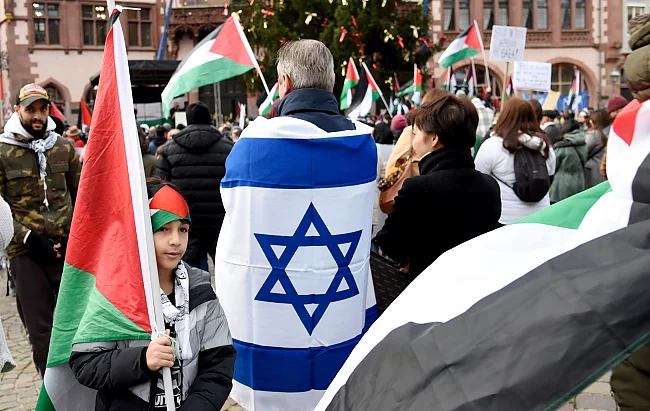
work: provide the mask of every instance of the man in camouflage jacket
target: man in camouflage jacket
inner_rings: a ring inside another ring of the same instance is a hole
[[[49,97],[43,88],[35,84],[29,84],[20,89],[16,101],[15,111],[5,126],[4,132],[0,137],[0,194],[10,206],[13,212],[14,236],[8,247],[8,253],[11,264],[11,273],[16,285],[18,309],[29,334],[34,362],[42,375],[45,371],[55,305],[62,273],[66,246],[70,228],[81,167],[72,143],[54,132],[55,124],[49,117]]]

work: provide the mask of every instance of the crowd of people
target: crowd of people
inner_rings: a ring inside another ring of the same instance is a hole
[[[302,120],[329,132],[331,128],[371,127],[377,150],[377,186],[373,224],[373,248],[398,265],[412,280],[446,251],[473,238],[523,218],[605,181],[607,140],[613,121],[629,102],[623,96],[611,96],[605,109],[579,112],[544,110],[537,101],[514,97],[503,103],[500,112],[495,112],[486,101],[435,89],[425,94],[419,106],[407,113],[362,119],[365,124],[354,123],[326,107],[337,102],[331,88],[311,83],[314,73],[302,84],[278,66],[278,75],[285,79],[276,114]],[[0,137],[0,193],[13,212],[13,240],[7,245],[18,309],[33,348],[34,362],[42,376],[45,370],[57,293],[60,282],[87,137],[75,125],[63,130],[49,116],[49,95],[37,84],[28,84],[19,91],[14,112]],[[213,260],[225,213],[220,187],[226,173],[226,160],[243,131],[227,122],[215,128],[209,107],[198,101],[186,107],[187,125],[140,126],[139,134],[145,175],[162,179],[149,185],[150,199],[160,190],[170,186],[190,211],[191,222],[182,216],[155,227],[155,237],[174,235],[155,243],[157,255],[160,247],[176,246],[174,267],[158,262],[168,299],[174,306],[174,282],[183,258],[189,272],[190,288],[205,281],[209,255]],[[173,351],[164,336],[128,354],[118,370],[134,374],[118,389],[110,383],[111,359],[117,349],[136,348],[119,342],[102,348],[77,347],[70,363],[80,383],[99,390],[98,403],[112,410],[131,403],[146,407],[150,392],[139,392],[137,401],[127,393],[134,385],[157,380],[160,367],[174,367]],[[202,348],[196,350],[197,363],[182,383],[181,402],[192,403],[195,410],[218,409],[230,390],[235,357],[225,319],[215,298],[214,316],[224,322],[212,340],[192,341],[197,347],[205,345],[218,349],[205,354]],[[638,379],[638,362],[624,364],[627,373],[618,377]],[[638,99],[647,98],[646,88],[635,90]],[[313,99],[322,99],[323,104],[305,107]],[[634,383],[628,380],[621,384],[628,392]],[[216,393],[207,399],[198,391]]]

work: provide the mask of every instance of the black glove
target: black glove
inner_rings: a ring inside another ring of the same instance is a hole
[[[36,232],[31,231],[28,236],[26,241],[26,245],[31,248],[34,252],[43,257],[47,259],[55,259],[57,255],[53,248],[55,244],[53,241]]]

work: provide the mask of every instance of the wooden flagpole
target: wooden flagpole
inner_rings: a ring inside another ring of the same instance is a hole
[[[159,280],[155,252],[152,235],[146,235],[147,239],[146,243],[149,269],[150,284],[155,320],[156,329],[151,331],[164,333],[165,327],[162,311],[162,307]],[[170,368],[164,367],[161,369],[165,394],[166,404],[167,411],[174,411],[176,410],[172,388],[171,372]],[[140,179],[142,184],[141,192],[142,198],[140,202],[142,206],[141,212],[147,217],[150,216],[149,205],[144,174],[142,174]],[[113,11],[117,8],[115,0],[107,0],[109,15],[110,17]],[[151,221],[150,218],[144,218],[146,233],[152,233]]]

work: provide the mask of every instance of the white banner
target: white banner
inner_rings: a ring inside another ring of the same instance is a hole
[[[551,90],[551,86],[552,64],[543,62],[516,61],[515,66],[513,80],[515,89],[520,90],[530,90],[547,92]]]
[[[522,27],[504,26],[495,25],[492,29],[492,33],[490,45],[490,61],[522,61],[526,43],[526,37],[527,29]]]

